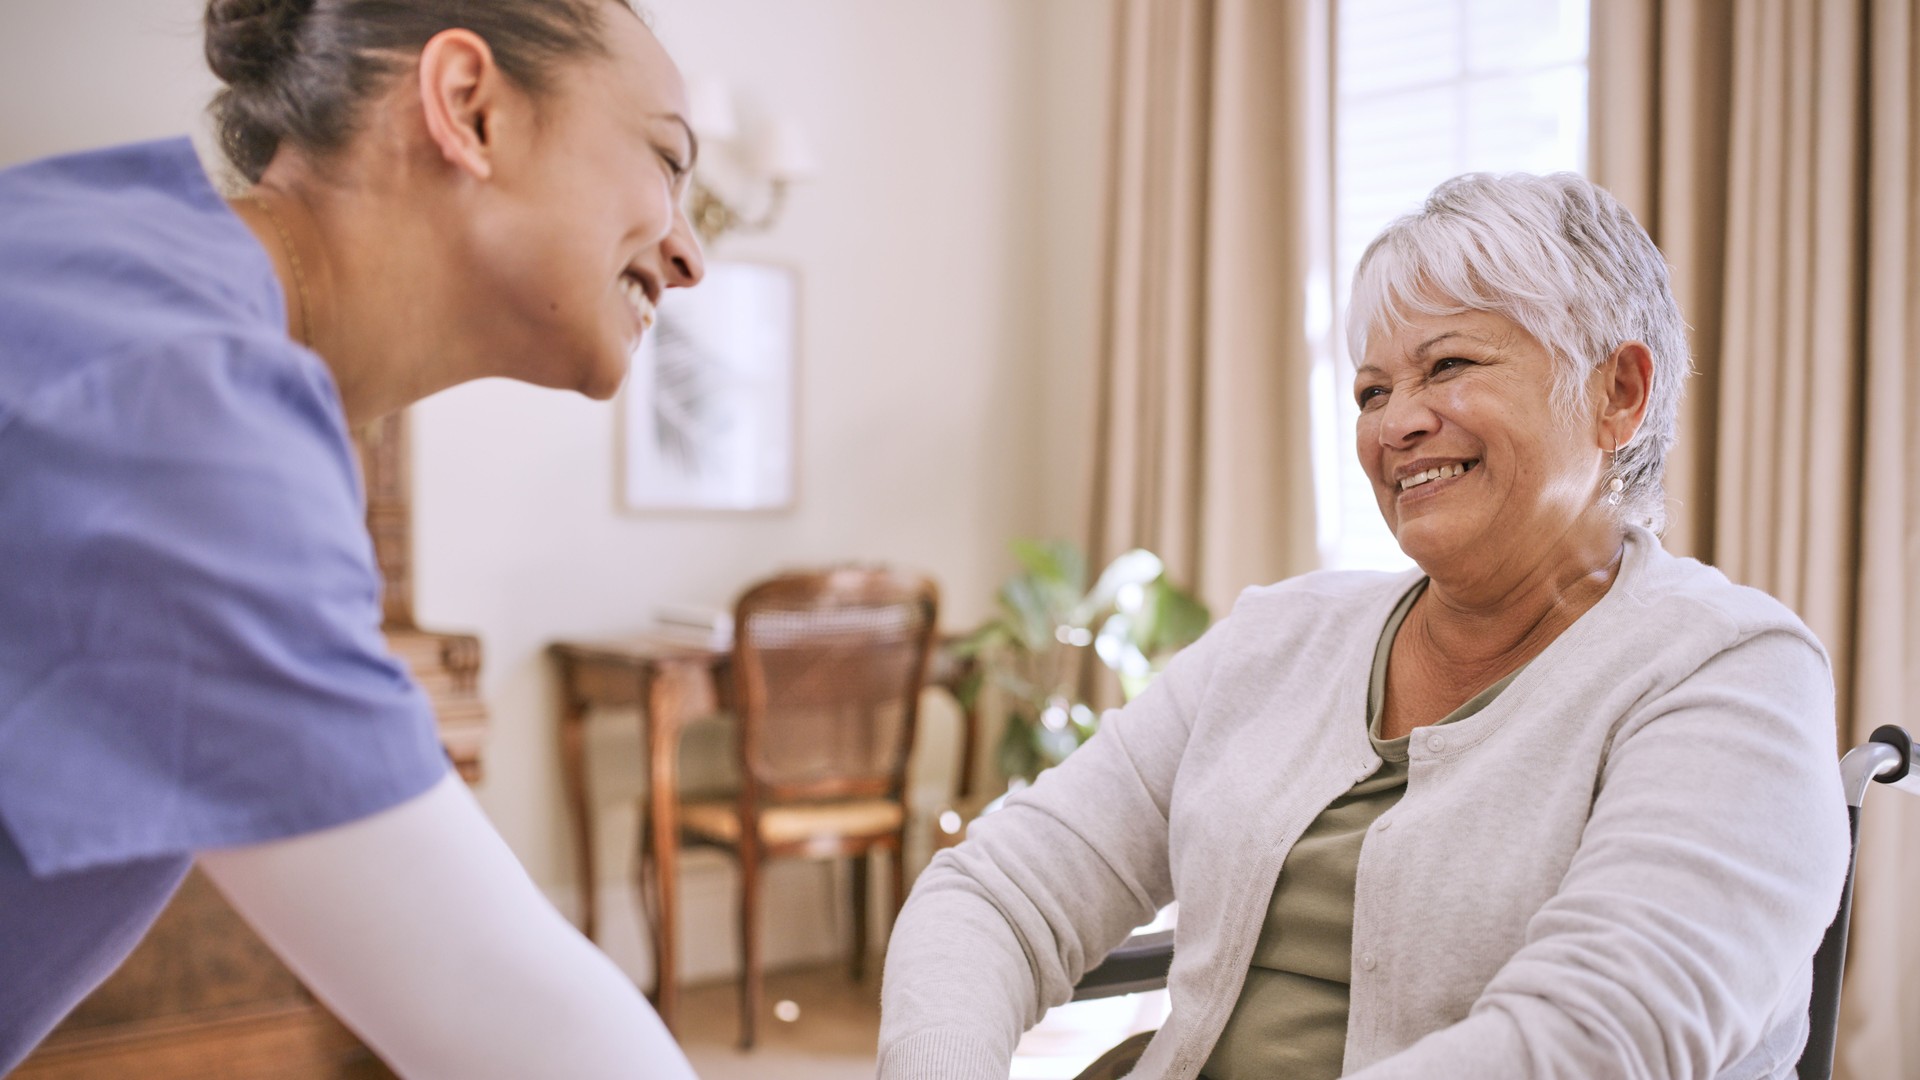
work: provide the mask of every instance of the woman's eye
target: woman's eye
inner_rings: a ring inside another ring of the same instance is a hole
[[[1371,403],[1380,398],[1385,396],[1384,388],[1376,386],[1362,387],[1356,391],[1355,398],[1356,402],[1360,408],[1365,409]]]
[[[660,152],[659,156],[667,167],[671,176],[676,180],[684,176],[687,170],[683,162],[669,153]]]
[[[1433,367],[1432,372],[1437,375],[1449,371],[1469,366],[1470,362],[1463,358],[1455,357],[1446,357],[1436,362]]]

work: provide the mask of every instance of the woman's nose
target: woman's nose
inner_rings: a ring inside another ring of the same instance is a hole
[[[661,242],[661,255],[667,287],[692,287],[704,278],[704,258],[701,246],[685,214],[676,212],[674,228]]]
[[[1380,435],[1383,443],[1395,447],[1405,447],[1431,433],[1437,422],[1434,412],[1423,403],[1418,390],[1402,390],[1389,395],[1382,409]]]

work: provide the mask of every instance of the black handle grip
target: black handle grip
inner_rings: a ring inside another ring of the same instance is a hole
[[[1901,752],[1901,761],[1897,768],[1875,777],[1878,782],[1889,784],[1902,780],[1909,775],[1913,754],[1913,739],[1905,728],[1898,725],[1888,724],[1877,728],[1870,737],[1869,741],[1883,743],[1894,747]]]

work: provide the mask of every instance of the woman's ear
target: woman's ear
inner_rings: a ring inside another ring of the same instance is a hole
[[[1649,348],[1640,341],[1628,341],[1619,346],[1596,371],[1601,391],[1600,434],[1611,447],[1625,446],[1631,441],[1644,418],[1650,398],[1654,376],[1653,362]]]
[[[469,30],[455,28],[439,32],[426,43],[419,57],[418,72],[420,103],[427,133],[447,163],[481,181],[492,177],[497,146],[497,122],[506,80],[484,39]]]

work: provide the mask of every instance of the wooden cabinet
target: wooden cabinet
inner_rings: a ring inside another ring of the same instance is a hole
[[[16,1080],[138,1077],[147,1080],[213,1080],[263,1077],[346,1078],[386,1077],[393,1075],[318,1003],[239,918],[197,870],[191,874],[147,936],[119,970],[86,999],[11,1076]]]
[[[197,871],[191,874],[141,944],[116,973],[87,998],[11,1076],[15,1080],[139,1077],[143,1080],[211,1080],[267,1078],[346,1080],[393,1076],[372,1053],[322,1007]],[[477,637],[421,630],[412,619],[411,506],[405,416],[400,415],[369,428],[356,438],[366,480],[369,527],[386,585],[383,616],[391,649],[408,665],[433,702],[443,743],[462,776],[470,783],[479,779],[487,716],[477,690],[481,651]]]

